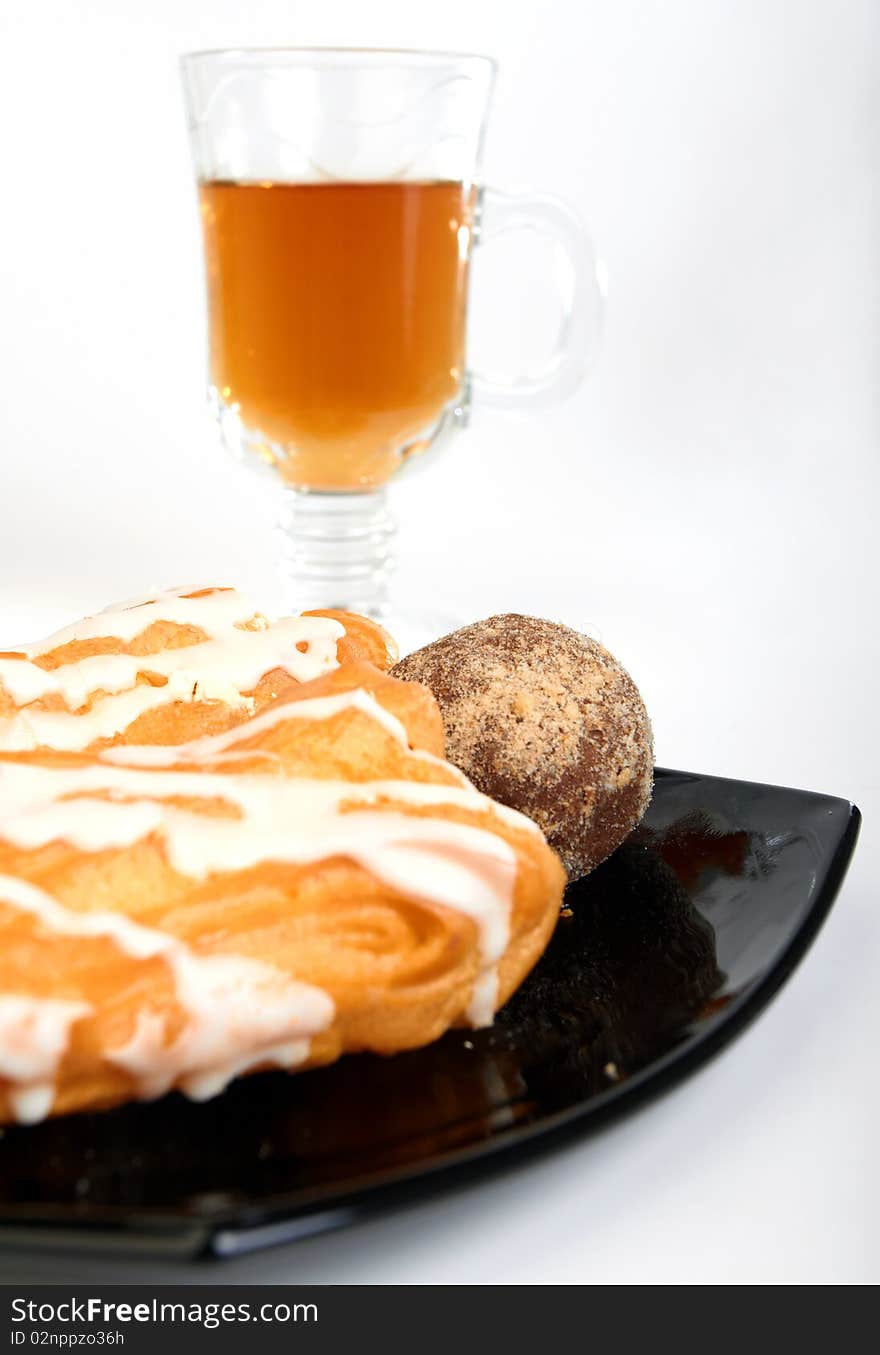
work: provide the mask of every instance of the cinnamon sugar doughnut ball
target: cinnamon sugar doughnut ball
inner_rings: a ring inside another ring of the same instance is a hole
[[[568,627],[528,616],[506,614],[469,625],[406,657],[391,670],[396,677],[422,682],[432,690],[440,706],[446,734],[446,754],[483,793],[534,818],[561,857],[571,882],[590,871],[611,853],[643,817],[651,796],[653,759],[651,726],[639,692],[628,674],[603,646]]]

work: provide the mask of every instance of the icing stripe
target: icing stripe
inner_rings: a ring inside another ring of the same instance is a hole
[[[70,712],[79,710],[96,691],[110,696],[134,686],[140,673],[154,674],[173,682],[176,689],[185,691],[197,682],[201,699],[228,699],[228,693],[253,690],[265,672],[280,666],[300,681],[308,681],[336,667],[336,642],[345,632],[340,622],[324,617],[292,617],[272,622],[259,631],[234,628],[223,637],[145,655],[114,654],[96,655],[47,671],[26,659],[0,658],[0,679],[15,701],[22,704],[50,696],[60,696]]]
[[[0,1074],[14,1081],[33,1082],[51,1077],[67,1044],[69,1029],[74,1022],[91,1011],[91,1006],[82,1002],[42,999],[26,995],[5,994],[0,997]]]
[[[197,626],[211,636],[227,633],[230,628],[248,621],[255,615],[255,609],[246,597],[231,588],[200,588],[196,587],[165,590],[137,599],[112,604],[97,614],[78,620],[40,641],[21,647],[29,658],[34,658],[74,641],[112,636],[124,642],[130,642],[156,621],[169,621],[180,625]]]
[[[329,719],[347,710],[356,710],[374,719],[403,747],[409,749],[406,731],[400,720],[382,706],[371,693],[363,689],[357,688],[328,696],[276,702],[259,715],[229,730],[177,745],[134,745],[111,747],[97,754],[101,761],[135,767],[166,768],[183,764],[220,762],[238,744],[251,741],[256,737],[290,720],[320,720]],[[254,756],[261,749],[241,749],[242,756]],[[439,759],[431,759],[445,766],[449,767]],[[468,784],[461,773],[463,783]]]
[[[301,682],[307,682],[337,667],[336,645],[345,632],[341,623],[328,617],[290,617],[264,624],[260,629],[241,630],[241,623],[255,619],[254,606],[232,590],[221,590],[194,599],[170,592],[146,603],[130,605],[79,622],[38,645],[23,647],[19,656],[0,657],[0,682],[21,710],[0,720],[0,749],[17,750],[50,747],[63,750],[81,750],[97,739],[116,737],[144,712],[178,701],[217,700],[252,713],[254,702],[242,694],[253,691],[266,673],[279,667]],[[69,641],[111,636],[126,643],[158,620],[197,626],[209,636],[208,640],[143,656],[123,654],[95,655],[46,671],[31,660]],[[63,710],[30,709],[34,702],[55,698],[63,703]],[[92,697],[91,709],[83,709]]]
[[[517,856],[507,842],[489,831],[442,817],[423,816],[382,808],[383,802],[395,801],[416,807],[449,806],[481,811],[495,806],[472,788],[402,781],[346,782],[124,767],[99,763],[80,768],[46,767],[10,762],[0,764],[0,837],[30,850],[61,839],[86,852],[126,847],[154,833],[162,840],[170,865],[191,879],[202,879],[214,872],[243,870],[268,859],[301,865],[339,856],[357,861],[376,878],[411,897],[452,908],[472,918],[478,927],[483,968],[494,968],[507,943]],[[237,818],[192,812],[169,803],[170,798],[221,799],[237,811]],[[485,1021],[485,1002],[478,1001],[472,1019]]]
[[[141,1011],[134,1033],[124,1046],[104,1052],[107,1060],[126,1070],[134,1078],[139,1096],[145,1100],[160,1095],[175,1085],[196,1100],[218,1093],[237,1075],[264,1062],[289,1067],[306,1060],[311,1038],[332,1023],[335,1004],[324,990],[294,980],[275,968],[249,958],[225,954],[197,955],[178,939],[113,912],[78,913],[65,908],[47,893],[17,878],[0,875],[0,901],[33,915],[50,931],[81,937],[107,937],[124,953],[136,959],[163,958],[173,975],[176,1000],[186,1013],[186,1024],[173,1043],[168,1043],[164,1017]],[[92,1010],[88,1005],[35,998],[0,997],[0,1074],[26,1086],[47,1087],[67,1046],[70,1024]],[[52,1097],[39,1115],[40,1096],[23,1108],[38,1119],[51,1107]],[[26,1118],[15,1101],[12,1108],[18,1119]]]
[[[259,715],[227,731],[177,745],[127,745],[108,748],[96,754],[101,761],[132,767],[167,768],[192,764],[219,764],[253,756],[266,750],[236,748],[257,735],[293,719],[329,719],[347,709],[357,710],[375,720],[406,750],[411,758],[443,769],[458,787],[478,794],[464,773],[452,764],[426,751],[410,748],[404,724],[365,689],[352,689],[332,696],[278,702]],[[519,811],[480,796],[472,802],[473,807],[491,807],[494,814],[514,827],[540,836],[540,830],[535,822]]]
[[[88,1003],[36,998],[25,995],[5,994],[0,997],[0,1075],[16,1084],[10,1093],[10,1103],[13,1115],[21,1123],[34,1123],[46,1117],[54,1099],[54,1078],[58,1064],[68,1045],[71,1026],[92,1010]]]

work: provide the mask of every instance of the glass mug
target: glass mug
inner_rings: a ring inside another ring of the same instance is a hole
[[[385,487],[399,469],[466,422],[472,399],[512,407],[567,394],[578,384],[594,354],[601,326],[602,292],[589,240],[572,209],[554,198],[504,195],[480,186],[480,161],[495,65],[485,57],[444,53],[315,49],[259,49],[193,53],[181,59],[202,222],[207,285],[211,400],[227,447],[246,461],[269,468],[281,492],[281,555],[290,606],[345,607],[383,617],[387,612],[394,526],[386,504]],[[497,233],[525,229],[549,233],[566,258],[557,344],[538,370],[517,376],[481,375],[466,366],[468,275],[472,248]]]

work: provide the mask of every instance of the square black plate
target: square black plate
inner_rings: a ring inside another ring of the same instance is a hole
[[[601,868],[568,891],[562,917],[546,955],[487,1032],[452,1032],[431,1047],[389,1058],[363,1055],[302,1075],[264,1074],[237,1082],[224,1096],[198,1106],[174,1094],[158,1102],[5,1130],[0,1144],[0,1243],[21,1247],[71,1247],[171,1255],[229,1255],[315,1233],[498,1166],[566,1134],[599,1125],[701,1065],[743,1029],[778,991],[814,939],[843,877],[857,837],[860,813],[846,801],[801,791],[658,769],[653,803],[641,827]]]

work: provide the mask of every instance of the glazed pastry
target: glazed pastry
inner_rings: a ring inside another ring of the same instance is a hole
[[[0,753],[0,1121],[31,1122],[55,1114],[159,1096],[175,1087],[196,1100],[216,1095],[233,1077],[262,1067],[302,1068],[329,1063],[348,1050],[397,1051],[431,1042],[454,1024],[484,1025],[538,959],[554,927],[565,880],[560,863],[531,820],[492,803],[442,758],[442,725],[432,696],[421,687],[396,681],[362,660],[333,668],[329,644],[343,638],[324,629],[319,651],[331,664],[320,679],[296,685],[243,724],[181,744],[138,746],[123,742],[96,752],[34,751]],[[179,726],[173,704],[151,712],[176,736]]]
[[[526,616],[500,615],[468,626],[406,657],[391,671],[398,677],[427,684],[439,701],[446,733],[446,755],[486,794],[534,818],[562,859],[570,880],[578,879],[604,860],[640,821],[649,803],[652,786],[653,756],[651,727],[640,694],[628,674],[603,646],[568,627]]]
[[[392,639],[373,621],[345,612],[314,612],[270,622],[233,588],[170,591],[116,606],[73,624],[42,642],[0,654],[0,749],[15,750],[42,747],[92,751],[116,743],[182,742],[201,733],[226,730],[346,660],[365,659],[386,670],[397,656]]]

